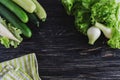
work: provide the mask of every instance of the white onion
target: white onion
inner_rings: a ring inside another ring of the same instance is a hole
[[[87,32],[88,40],[89,38],[89,44],[93,45],[98,38],[100,37],[101,33],[100,29],[96,27],[92,26],[94,27],[90,27]]]

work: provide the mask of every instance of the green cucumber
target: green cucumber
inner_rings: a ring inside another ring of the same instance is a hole
[[[22,10],[22,8],[17,5],[17,4],[10,0],[0,0],[1,5],[2,4],[15,14],[22,22],[27,23],[28,21],[28,17],[26,13],[24,13],[26,12]]]
[[[33,13],[28,13],[29,21],[29,22],[38,27],[39,27],[40,23],[40,22],[37,16]]]
[[[45,21],[46,21],[47,15],[46,11],[45,10],[41,4],[36,0],[32,0],[36,6],[36,7],[35,11],[34,11],[36,15],[37,15],[40,20]]]
[[[27,37],[31,37],[32,35],[32,33],[29,27],[15,16],[12,12],[8,11],[10,10],[8,9],[1,4],[0,5],[0,15],[3,17],[15,27],[19,28],[22,32],[23,35]]]

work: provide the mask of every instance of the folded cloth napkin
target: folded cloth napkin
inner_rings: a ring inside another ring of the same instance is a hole
[[[10,68],[5,70],[8,72],[4,74],[1,80],[33,80],[30,76],[21,69],[19,68],[14,70],[13,67],[11,70]],[[7,67],[9,67],[8,65]],[[4,69],[5,69],[5,68],[4,67]]]
[[[0,63],[0,80],[41,80],[39,76],[38,69],[38,65],[36,56],[33,52],[32,54],[29,54],[18,58],[7,61]]]

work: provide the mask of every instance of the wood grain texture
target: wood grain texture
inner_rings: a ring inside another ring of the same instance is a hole
[[[42,79],[43,80],[120,80],[120,50],[118,49],[111,49],[105,44],[106,40],[103,35],[97,42],[96,42],[94,46],[91,46],[87,44],[88,40],[86,36],[84,36],[78,32],[76,30],[74,26],[74,18],[71,16],[67,16],[62,5],[61,4],[60,0],[39,0],[39,2],[43,5],[47,12],[48,16],[48,17],[45,23],[41,23],[39,29],[35,26],[31,25],[29,25],[32,30],[33,34],[32,38],[28,39],[24,39],[24,40],[20,46],[16,49],[13,48],[7,49],[0,45],[0,62],[1,62],[18,57],[32,52],[36,53],[38,59],[39,65],[39,72]]]

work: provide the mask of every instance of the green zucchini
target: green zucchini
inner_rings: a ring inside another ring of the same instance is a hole
[[[24,13],[26,12],[22,10],[22,8],[17,5],[17,4],[10,0],[0,0],[1,5],[2,4],[15,14],[22,22],[27,23],[28,21],[28,17],[26,13]]]
[[[35,11],[34,11],[36,15],[37,15],[40,20],[45,21],[47,17],[47,14],[45,10],[41,4],[36,0],[32,0],[36,6],[36,7]]]
[[[28,13],[29,21],[29,22],[38,27],[39,27],[40,23],[40,22],[37,16],[33,13]]]
[[[32,35],[32,33],[29,27],[24,23],[17,18],[13,13],[8,10],[10,9],[8,9],[1,4],[0,5],[0,15],[3,17],[14,26],[20,29],[21,30],[23,35],[27,37],[31,37]]]

